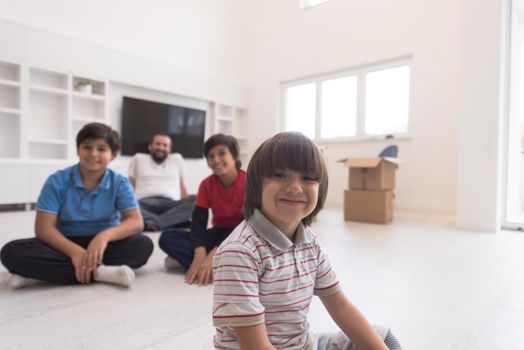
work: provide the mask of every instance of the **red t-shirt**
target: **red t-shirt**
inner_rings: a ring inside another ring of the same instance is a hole
[[[203,180],[200,184],[195,203],[197,207],[210,208],[213,216],[212,221],[212,227],[219,228],[234,228],[241,222],[244,199],[245,170],[238,170],[238,174],[236,179],[229,187],[224,187],[217,175],[213,174]]]

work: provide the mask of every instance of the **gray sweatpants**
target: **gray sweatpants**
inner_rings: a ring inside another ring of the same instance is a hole
[[[169,198],[161,197],[150,197],[139,199],[139,203],[145,226],[145,230],[150,231],[159,231],[174,227],[181,224],[189,222],[194,208],[195,196],[190,194],[187,198],[176,201]]]

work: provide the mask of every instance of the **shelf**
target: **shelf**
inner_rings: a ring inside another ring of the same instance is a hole
[[[232,122],[235,120],[231,117],[221,116],[217,116],[217,118],[215,118],[219,121]]]
[[[230,120],[217,119],[217,128],[216,132],[218,133],[222,133],[228,135],[233,135],[233,122]]]
[[[91,99],[81,98],[75,95],[72,100],[72,115],[76,118],[87,118],[96,119],[99,121],[104,121],[106,113],[105,106],[105,101],[103,98]]]
[[[82,92],[74,91],[73,93],[73,97],[75,98],[91,100],[104,101],[105,101],[105,97],[104,96],[86,92]]]
[[[0,79],[0,85],[15,87],[19,87],[21,86],[20,82],[16,81]]]
[[[233,118],[233,107],[228,105],[218,104],[216,105],[217,109],[216,112],[216,116],[219,118]]]
[[[20,88],[14,86],[0,85],[0,108],[19,109],[21,104],[20,101]]]
[[[43,159],[47,160],[58,159],[67,159],[67,140],[64,144],[44,142],[31,142],[29,146],[29,157],[32,159]]]
[[[48,94],[67,95],[68,91],[60,88],[56,88],[44,86],[34,85],[32,85],[29,87],[31,91],[33,91],[40,92]]]
[[[63,90],[67,91],[68,85],[68,78],[67,74],[48,71],[46,70],[31,68],[30,71],[30,80],[29,78],[30,85],[39,87],[40,88],[50,88],[50,91],[57,90]]]
[[[21,110],[18,108],[8,108],[0,107],[0,113],[5,114],[15,115],[19,115],[21,114]]]
[[[84,123],[90,123],[97,122],[102,123],[106,121],[102,118],[84,117],[79,116],[77,117],[73,117],[72,120],[73,122]]]
[[[79,94],[91,96],[98,96],[104,98],[106,90],[106,83],[102,81],[81,77],[73,77],[73,88],[75,95]]]
[[[37,138],[33,138],[28,141],[32,144],[40,144],[59,145],[67,145],[68,143],[69,142],[65,139],[42,138],[41,139]]]
[[[20,142],[19,138],[20,128],[20,118],[15,114],[9,113],[5,113],[0,108],[0,125],[2,126],[0,129],[0,158],[15,158],[20,156],[19,148]]]
[[[20,66],[16,64],[8,63],[4,62],[0,62],[0,81],[4,81],[19,82],[20,80]]]
[[[29,96],[29,100],[28,121],[32,127],[29,130],[29,138],[32,139],[36,138],[41,139],[67,139],[68,111],[67,95],[57,94],[51,94],[37,90],[31,90]]]

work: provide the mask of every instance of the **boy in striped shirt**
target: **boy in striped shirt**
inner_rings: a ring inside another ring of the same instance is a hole
[[[214,258],[214,290],[213,323],[217,330],[214,340],[215,349],[358,349],[400,349],[398,342],[387,328],[373,328],[344,294],[332,268],[316,237],[308,227],[323,206],[327,193],[328,182],[326,168],[321,153],[311,140],[299,133],[286,132],[278,134],[263,143],[254,154],[247,170],[244,211],[246,221],[242,222],[220,246]],[[307,313],[313,295],[319,296],[327,310],[342,331],[334,334],[315,336],[310,333]]]

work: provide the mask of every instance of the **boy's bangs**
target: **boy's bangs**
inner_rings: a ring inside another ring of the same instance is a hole
[[[322,160],[318,158],[320,156],[319,152],[311,142],[307,142],[303,139],[298,137],[292,137],[291,139],[283,140],[273,143],[268,153],[271,156],[267,160],[267,166],[264,167],[264,177],[268,177],[272,175],[272,171],[276,169],[282,170],[289,169],[310,176],[316,180],[319,181],[322,175]]]

